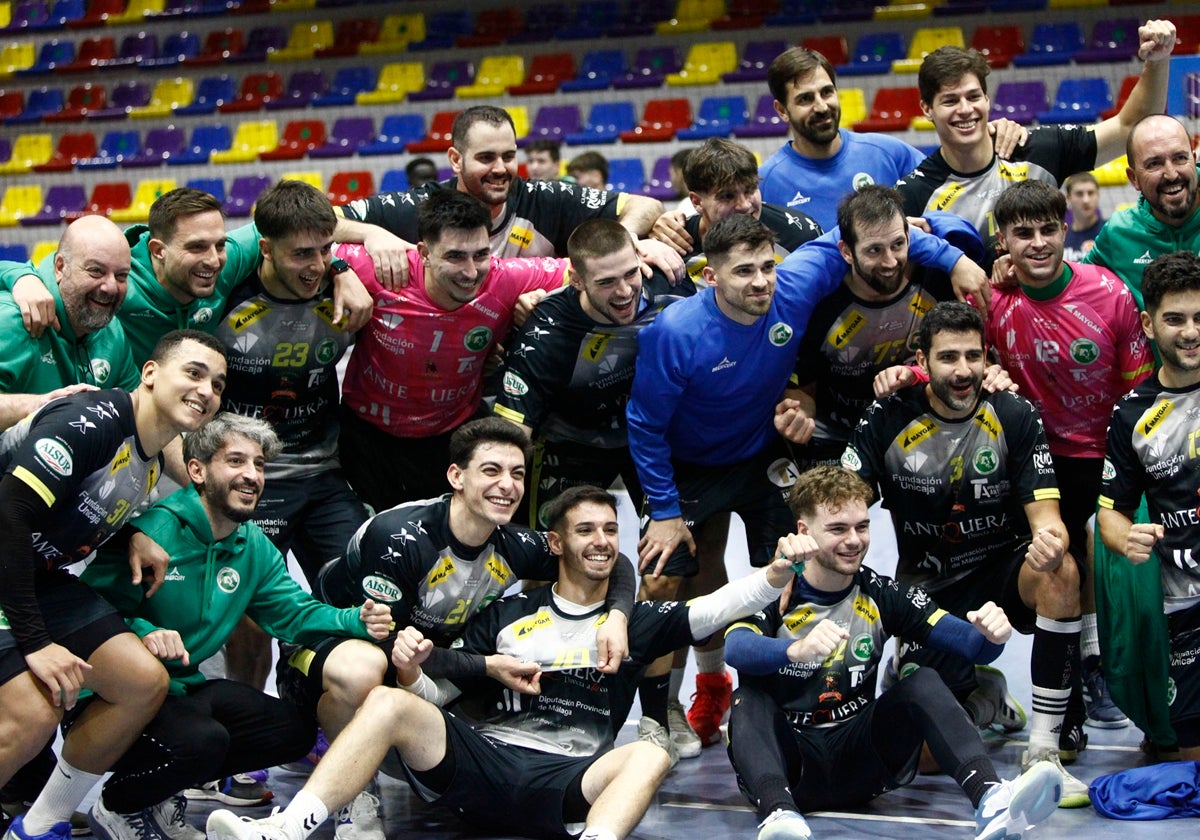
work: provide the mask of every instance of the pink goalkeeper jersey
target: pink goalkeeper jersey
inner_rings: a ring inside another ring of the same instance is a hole
[[[343,382],[342,400],[362,419],[398,437],[413,438],[430,437],[453,429],[474,415],[481,401],[483,366],[495,345],[506,337],[518,297],[533,289],[551,290],[562,286],[568,261],[554,258],[491,258],[490,271],[474,300],[450,312],[435,304],[425,293],[423,264],[416,250],[409,251],[409,286],[392,293],[377,283],[371,259],[361,245],[341,244],[335,251],[354,268],[375,301],[371,321],[360,331]]]
[[[1115,402],[1153,371],[1153,357],[1143,333],[1135,303],[1125,284],[1109,271],[1097,265],[1066,263],[1073,274],[1065,288],[1048,300],[1035,300],[1023,289],[993,290],[988,326],[988,342],[998,350],[1001,363],[1020,387],[1019,393],[1033,402],[1041,415],[1052,455],[1064,457],[1104,458],[1107,426]]]

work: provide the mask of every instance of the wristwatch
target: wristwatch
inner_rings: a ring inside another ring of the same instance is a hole
[[[331,263],[330,270],[330,277],[335,276],[341,273],[351,270],[351,266],[344,259],[338,258],[334,258]]]

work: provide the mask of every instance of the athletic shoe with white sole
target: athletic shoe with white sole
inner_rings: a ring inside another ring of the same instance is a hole
[[[111,811],[105,805],[101,795],[89,813],[89,819],[93,832],[99,840],[169,840],[168,836],[158,823],[152,807],[133,813],[122,813]]]
[[[1057,808],[1062,795],[1063,779],[1058,767],[1047,761],[1039,761],[1034,763],[1016,779],[1003,781],[992,787],[980,802],[976,810],[976,840],[1020,840],[1026,831],[1049,817]]]
[[[13,817],[3,836],[3,840],[71,840],[71,828],[70,823],[63,821],[56,824],[47,832],[39,834],[29,834],[25,831],[23,823],[24,814],[18,814]]]
[[[300,831],[293,833],[280,810],[276,807],[270,816],[260,819],[254,819],[237,815],[230,811],[222,809],[215,810],[209,815],[206,826],[206,836],[212,840],[300,840]]]
[[[1058,804],[1059,808],[1076,808],[1087,807],[1091,804],[1087,784],[1076,778],[1063,768],[1058,750],[1041,749],[1023,751],[1021,760],[1022,774],[1027,772],[1040,762],[1051,763],[1062,776],[1061,789],[1061,796]]]
[[[28,811],[32,802],[19,800],[15,801],[7,801],[0,804],[0,829],[7,825],[7,821]],[[69,820],[72,837],[86,836],[92,834],[88,819],[87,814],[76,810]]]
[[[177,794],[164,800],[150,809],[160,829],[171,840],[205,840],[205,833],[186,822],[187,799],[181,794]]]
[[[189,800],[205,800],[216,801],[226,805],[245,807],[264,805],[273,798],[273,792],[267,789],[264,783],[250,774],[236,774],[232,776],[210,782],[199,787],[187,789],[184,793]]]
[[[637,727],[637,736],[638,740],[655,744],[665,750],[670,758],[670,767],[674,767],[679,762],[679,756],[674,743],[666,729],[652,718],[644,716],[639,719]]]
[[[336,840],[386,840],[380,813],[380,799],[368,790],[364,790],[348,805],[339,810],[336,816],[335,833]]]
[[[1006,679],[1003,673],[997,669],[988,666],[976,665],[975,672],[977,687],[968,697],[964,705],[975,722],[978,728],[1010,734],[1023,730],[1028,722],[1025,710],[1012,694],[1008,692]]]
[[[812,837],[812,832],[803,816],[796,811],[781,809],[776,809],[760,825],[756,840],[806,840]]]
[[[692,729],[682,705],[676,698],[668,702],[668,727],[671,739],[681,760],[699,757],[702,748],[701,739]]]

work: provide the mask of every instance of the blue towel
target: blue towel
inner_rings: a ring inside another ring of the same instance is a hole
[[[1096,778],[1090,785],[1089,792],[1093,806],[1102,816],[1124,820],[1151,820],[1200,817],[1200,761],[1180,761],[1163,763],[1124,771]]]

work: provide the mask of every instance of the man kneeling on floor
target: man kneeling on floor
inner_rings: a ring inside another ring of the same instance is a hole
[[[843,468],[820,466],[801,475],[788,501],[799,523],[791,551],[804,565],[786,596],[749,619],[732,625],[726,635],[726,660],[739,671],[739,689],[734,693],[729,732],[729,752],[741,788],[755,806],[761,823],[758,840],[791,840],[813,836],[800,812],[857,805],[913,780],[923,742],[969,797],[976,812],[976,838],[1015,840],[1029,827],[1054,813],[1062,794],[1062,775],[1052,763],[1040,760],[1014,781],[1000,781],[975,727],[936,671],[922,666],[875,698],[878,666],[886,639],[897,635],[983,663],[994,660],[1013,631],[1003,610],[990,601],[968,614],[966,622],[941,610],[919,586],[905,590],[861,564],[870,543],[870,486]]]
[[[641,673],[660,654],[703,639],[729,622],[774,602],[792,576],[789,548],[781,541],[780,558],[764,569],[691,602],[636,602],[629,623],[630,657],[615,675],[597,670],[596,631],[605,619],[604,602],[610,573],[618,558],[618,524],[615,497],[598,488],[580,485],[561,494],[546,509],[551,550],[559,556],[558,582],[495,602],[469,623],[460,643],[466,653],[507,655],[539,666],[521,692],[507,692],[504,702],[480,703],[485,712],[475,728],[437,706],[454,698],[458,688],[432,680],[420,667],[433,645],[412,627],[401,633],[392,654],[402,689],[376,687],[284,812],[262,820],[247,820],[225,810],[214,811],[207,824],[209,837],[225,840],[305,840],[327,817],[361,790],[391,747],[397,748],[410,784],[422,798],[448,806],[491,832],[607,840],[623,838],[637,825],[670,766],[665,729],[657,742],[638,741],[613,748],[613,740],[628,715]],[[481,691],[499,700],[500,684],[485,680],[463,687],[473,701]]]

